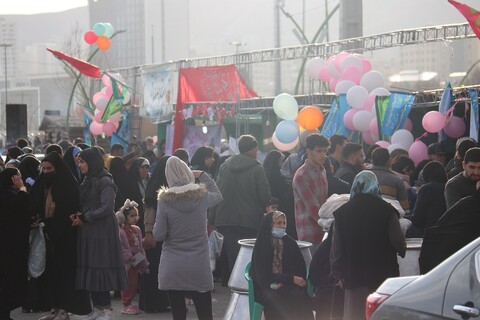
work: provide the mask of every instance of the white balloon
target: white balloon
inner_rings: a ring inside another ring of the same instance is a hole
[[[332,77],[338,79],[341,75],[341,74],[340,70],[337,69],[336,64],[336,59],[335,57],[331,59],[327,67],[329,72]]]
[[[394,145],[396,144],[401,145],[402,149],[409,150],[410,146],[414,143],[414,138],[411,132],[405,129],[401,129],[394,132],[391,139],[391,143]]]
[[[362,86],[354,86],[349,89],[348,89],[346,97],[348,104],[354,108],[358,109],[362,109],[364,105],[366,99],[368,95],[368,91]]]
[[[310,77],[314,79],[319,80],[320,78],[319,79],[320,70],[324,67],[326,63],[325,60],[322,59],[318,57],[308,61],[306,65],[306,74]]]
[[[380,87],[373,89],[370,93],[370,95],[381,96],[390,96],[390,92],[385,88],[381,87]]]
[[[364,131],[369,130],[370,123],[374,116],[372,113],[365,110],[359,110],[353,117],[353,124],[355,128],[359,131]]]
[[[376,88],[381,87],[385,87],[385,80],[383,76],[380,72],[372,70],[364,74],[361,79],[360,84],[364,87],[370,92]]]
[[[392,144],[387,147],[387,148],[390,154],[395,150],[398,149],[404,149],[401,145],[397,144]]]
[[[351,55],[350,55],[344,59],[341,64],[341,70],[343,71],[346,67],[351,66],[353,66],[356,67],[361,73],[363,69],[362,61],[358,57]]]
[[[356,85],[353,81],[349,80],[343,80],[339,82],[338,82],[335,88],[335,93],[340,94],[346,94],[350,88],[351,88]]]

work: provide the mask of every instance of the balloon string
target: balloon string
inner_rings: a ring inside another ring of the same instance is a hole
[[[415,141],[419,141],[421,139],[427,137],[429,133],[428,132],[424,132],[422,135],[415,139]]]

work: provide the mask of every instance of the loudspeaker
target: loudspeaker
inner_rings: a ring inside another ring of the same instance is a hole
[[[20,138],[28,138],[27,125],[27,104],[6,104],[6,126],[7,142],[13,142]]]

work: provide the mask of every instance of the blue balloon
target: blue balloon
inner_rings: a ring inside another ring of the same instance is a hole
[[[97,36],[104,36],[105,34],[105,27],[104,23],[98,23],[94,24],[93,28],[92,28],[94,32]]]
[[[275,133],[277,138],[281,143],[288,144],[293,142],[299,135],[299,129],[298,125],[296,121],[290,120],[283,120],[276,126]]]
[[[106,37],[111,38],[114,33],[114,29],[112,25],[109,23],[104,23],[104,26],[105,30],[104,34]]]

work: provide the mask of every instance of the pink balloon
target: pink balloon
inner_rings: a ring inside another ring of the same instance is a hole
[[[354,82],[354,83],[358,85],[360,82],[362,75],[362,73],[357,67],[353,66],[347,66],[344,70],[342,75],[342,79],[345,80],[350,80]]]
[[[375,102],[376,96],[374,95],[368,95],[364,102],[363,110],[364,109],[368,111],[371,111],[372,107],[375,107]]]
[[[352,108],[353,109],[349,109],[344,115],[343,120],[345,127],[351,130],[356,130],[356,129],[353,124],[353,119],[355,114],[360,110]]]
[[[110,77],[106,74],[105,73],[102,77],[102,83],[103,83],[105,87],[111,87],[111,81]]]
[[[413,123],[412,122],[409,118],[407,118],[403,126],[403,129],[405,129],[409,131],[412,131],[413,127]]]
[[[417,165],[423,160],[429,159],[428,158],[428,147],[421,141],[415,141],[410,147],[408,151],[409,155],[410,158],[414,161],[415,165]]]
[[[117,130],[119,126],[119,122],[115,121],[108,121],[111,123],[115,126],[115,132]]]
[[[447,124],[444,129],[445,132],[449,137],[456,138],[462,137],[465,132],[466,128],[466,126],[465,122],[462,118],[454,116],[451,116],[449,119]]]
[[[362,135],[363,137],[364,142],[368,144],[369,145],[373,145],[375,143],[374,138],[374,137],[370,131],[364,131]]]
[[[362,72],[365,73],[366,73],[372,70],[372,66],[371,62],[367,59],[363,59],[362,62],[363,68]]]
[[[322,67],[319,73],[319,77],[321,81],[328,83],[332,77],[331,76],[329,72],[327,67],[325,66],[323,67]]]
[[[383,148],[387,148],[391,145],[390,142],[383,140],[381,140],[374,143],[376,144]]]
[[[441,131],[444,128],[445,124],[445,119],[441,112],[435,111],[431,111],[427,113],[423,117],[422,121],[422,125],[423,127],[427,132],[434,133]]]
[[[272,142],[277,149],[281,151],[288,151],[292,149],[297,145],[299,141],[299,137],[296,138],[293,142],[286,144],[279,141],[276,136],[276,135],[275,131],[272,136]]]
[[[332,77],[329,82],[329,86],[330,92],[335,92],[336,84],[337,86],[338,81],[337,79]]]
[[[99,123],[95,121],[91,121],[93,122],[90,125],[90,132],[94,135],[100,135],[102,132],[102,124]]]
[[[376,117],[372,119],[369,126],[369,130],[371,133],[376,135],[377,136],[379,135],[378,128],[377,119]]]
[[[342,70],[342,64],[345,59],[349,56],[350,56],[350,54],[346,52],[339,52],[335,57],[335,66],[337,70]]]
[[[103,115],[103,111],[101,111],[97,109],[95,109],[94,114],[95,114],[94,118],[94,122],[95,121],[99,123],[101,123],[101,119]]]
[[[115,131],[115,125],[112,123],[108,121],[107,122],[103,124],[102,129],[106,136],[111,136]]]
[[[105,86],[105,94],[108,99],[110,99],[111,95],[112,97],[113,91],[113,90],[111,86],[107,86],[106,88]]]

